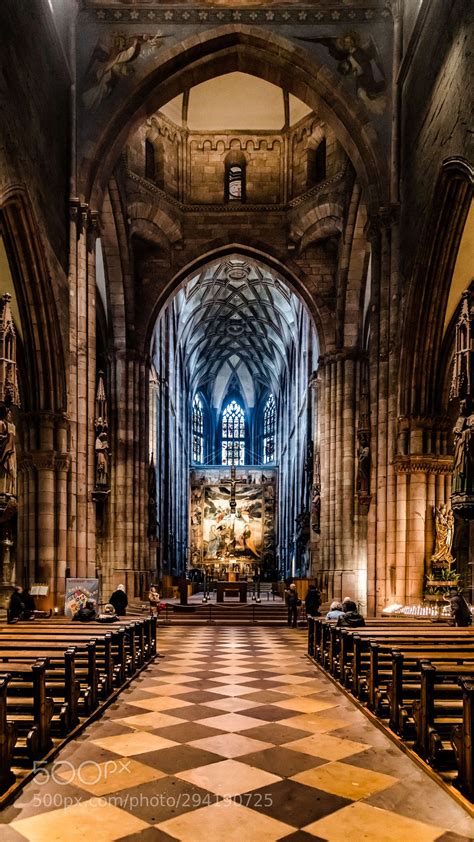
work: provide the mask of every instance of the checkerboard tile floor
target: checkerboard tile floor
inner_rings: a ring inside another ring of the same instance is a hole
[[[0,814],[0,837],[3,842],[87,842],[95,836],[103,842],[212,842],[212,838],[243,842],[303,841],[308,840],[385,842],[466,842],[474,837],[474,821],[364,717],[305,657],[305,634],[297,630],[257,628],[198,627],[183,634],[182,628],[160,630],[160,647],[167,657],[146,670],[103,716],[61,752],[57,759],[23,790],[17,801]]]

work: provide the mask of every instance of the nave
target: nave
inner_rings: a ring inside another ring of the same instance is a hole
[[[474,821],[388,739],[306,657],[306,634],[296,629],[196,627],[184,637],[180,627],[159,630],[159,648],[167,658],[148,667],[104,714],[66,747],[0,816],[2,842],[57,842],[67,836],[69,842],[79,842],[96,836],[105,842],[173,842],[206,842],[213,837],[242,842],[363,840],[367,842],[466,842],[474,836]]]

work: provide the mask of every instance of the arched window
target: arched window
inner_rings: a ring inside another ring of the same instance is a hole
[[[243,465],[245,462],[245,416],[242,407],[233,399],[224,410],[222,416],[222,465]]]
[[[274,461],[275,457],[275,432],[276,406],[274,396],[270,395],[265,405],[263,416],[263,459],[264,463],[270,463]]]
[[[316,147],[310,145],[307,151],[307,186],[310,187],[323,181],[326,177],[326,139],[324,137]]]
[[[225,163],[225,200],[229,202],[244,202],[246,199],[246,161],[244,155],[238,152],[232,151],[227,157]]]
[[[200,397],[196,395],[193,402],[192,413],[192,454],[193,462],[198,463],[203,463],[204,459],[204,437],[203,406]]]
[[[160,189],[164,189],[164,152],[163,145],[160,139],[152,140],[149,138],[145,140],[145,177],[155,183]]]

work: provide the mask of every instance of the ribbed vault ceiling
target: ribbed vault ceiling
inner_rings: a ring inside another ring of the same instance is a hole
[[[261,264],[238,255],[232,255],[226,259],[210,264],[187,282],[177,295],[176,308],[180,346],[186,362],[192,392],[206,388],[214,407],[219,408],[230,387],[236,385],[245,397],[248,406],[253,406],[259,386],[270,387],[277,393],[283,371],[288,363],[290,349],[297,340],[298,325],[303,305],[283,281]]]

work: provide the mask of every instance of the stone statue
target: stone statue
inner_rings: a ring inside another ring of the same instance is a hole
[[[370,470],[371,458],[368,434],[362,430],[359,434],[358,470],[357,472],[356,489],[358,495],[370,495]]]
[[[460,414],[453,429],[454,441],[453,482],[453,493],[470,494],[473,490],[473,465],[474,445],[473,441],[474,425],[474,414],[469,412],[466,399],[460,402]]]
[[[433,564],[442,565],[450,567],[455,562],[451,552],[454,536],[454,515],[452,510],[448,508],[446,504],[442,504],[434,508],[436,537],[435,540],[435,551],[431,559]]]
[[[320,531],[320,523],[321,501],[321,492],[320,483],[315,483],[312,488],[311,514],[312,526],[312,530],[319,535]]]
[[[96,463],[96,488],[103,488],[108,486],[109,463],[108,442],[106,431],[97,434],[95,445]]]
[[[11,496],[16,496],[17,484],[16,434],[16,428],[12,416],[11,410],[4,406],[0,407],[0,494]]]

